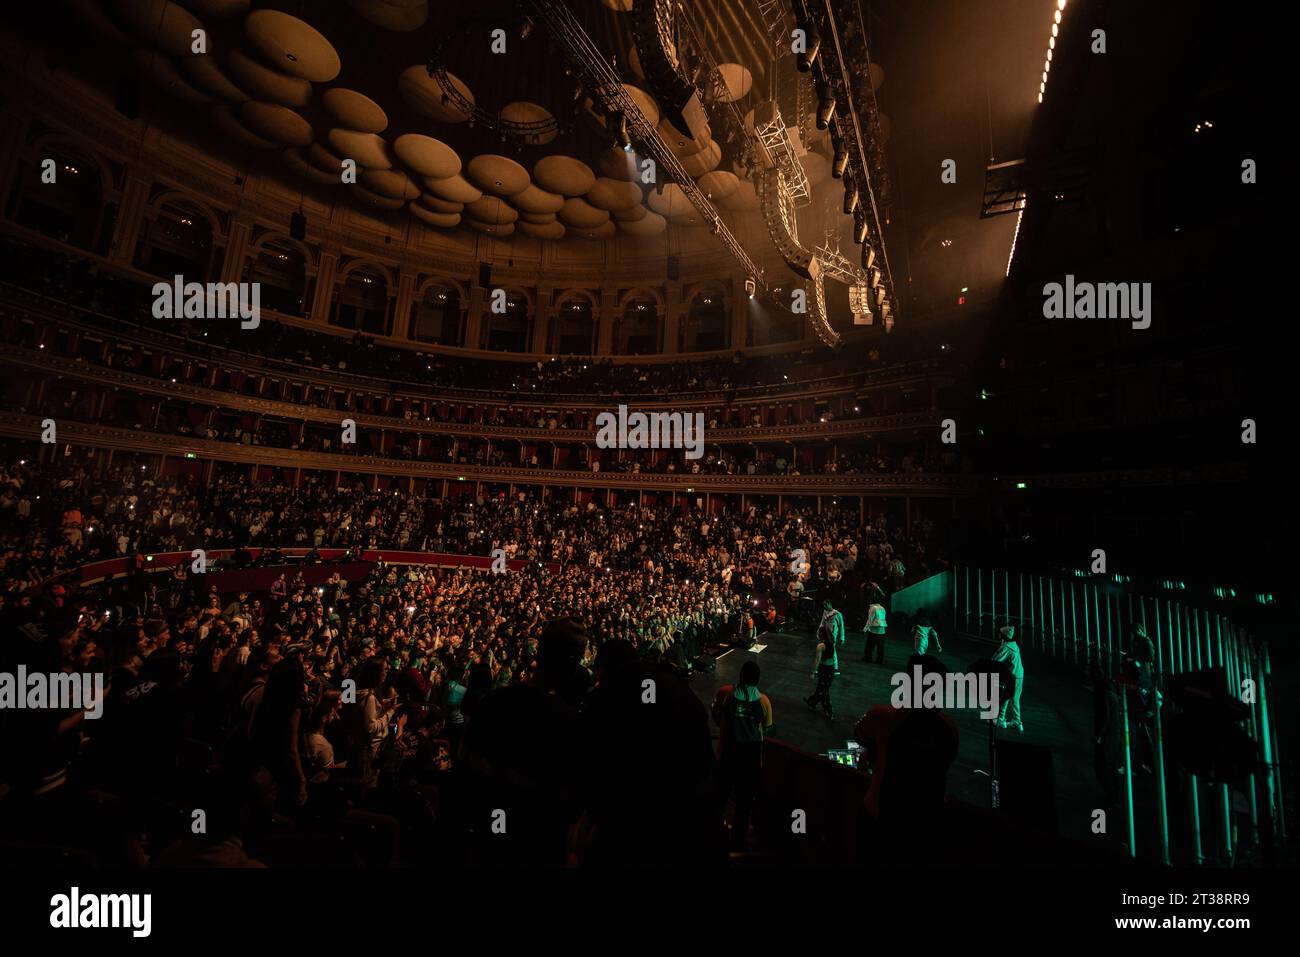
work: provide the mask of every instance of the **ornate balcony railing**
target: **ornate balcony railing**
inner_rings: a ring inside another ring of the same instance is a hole
[[[360,426],[426,435],[446,435],[558,442],[593,442],[595,429],[553,429],[536,427],[424,420],[340,410],[240,394],[179,382],[172,382],[35,350],[15,349],[0,357],[0,365],[146,394],[239,411],[337,427],[343,418],[351,418]],[[804,441],[864,436],[886,432],[936,428],[945,414],[934,410],[819,422],[709,429],[706,441],[715,444]],[[614,412],[614,402],[607,409]]]
[[[221,363],[223,368],[255,375],[273,374],[325,387],[363,390],[381,395],[405,394],[414,399],[463,400],[502,405],[523,403],[550,408],[591,407],[590,391],[547,392],[516,399],[503,397],[501,388],[437,387],[436,391],[419,383],[397,381],[343,370],[312,367],[271,356],[255,356],[140,325],[118,317],[103,316],[109,325],[84,322],[85,309],[27,290],[0,283],[0,301],[46,319],[51,319],[89,334],[154,351],[173,351],[179,356]],[[927,358],[870,371],[863,380],[864,370],[826,375],[790,382],[685,391],[668,396],[662,393],[630,393],[609,398],[636,398],[644,407],[669,406],[676,409],[722,403],[776,402],[814,395],[822,396],[900,386],[950,383],[955,380],[952,360]],[[675,358],[684,362],[693,361],[692,355],[686,354]]]
[[[58,443],[163,456],[190,457],[207,460],[277,468],[369,474],[459,482],[520,485],[626,489],[667,492],[722,492],[776,495],[890,495],[950,496],[975,494],[987,484],[982,477],[962,474],[905,473],[877,474],[746,475],[608,472],[502,467],[403,460],[367,455],[350,455],[259,446],[70,422],[58,423]],[[42,416],[0,412],[0,436],[40,442]]]

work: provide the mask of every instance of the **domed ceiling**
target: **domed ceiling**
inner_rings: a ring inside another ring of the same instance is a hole
[[[527,26],[516,3],[491,0],[469,4],[431,0],[66,0],[81,19],[90,65],[110,86],[126,75],[139,78],[146,107],[211,150],[247,166],[249,159],[300,189],[328,192],[378,214],[403,211],[437,229],[523,234],[546,240],[655,236],[669,229],[699,229],[706,225],[675,184],[643,184],[639,156],[616,145],[611,125],[568,72],[563,58],[540,27]],[[572,6],[649,121],[659,124],[683,166],[726,216],[756,215],[756,191],[723,142],[688,140],[668,125],[646,85],[633,46],[629,0],[573,0]],[[756,104],[769,55],[761,24],[733,2],[709,9],[722,31],[716,49],[723,81],[718,97],[744,114]]]

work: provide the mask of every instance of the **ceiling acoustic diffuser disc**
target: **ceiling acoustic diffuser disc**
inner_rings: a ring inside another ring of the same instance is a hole
[[[363,132],[376,134],[384,132],[389,122],[386,112],[373,100],[359,92],[341,87],[336,87],[325,91],[322,95],[322,102],[342,127]]]
[[[244,22],[245,32],[251,45],[259,52],[267,64],[284,73],[315,83],[329,82],[337,77],[341,69],[341,61],[337,52],[327,38],[308,23],[289,14],[271,9],[260,9],[249,13]]]
[[[551,155],[538,160],[533,169],[533,177],[542,188],[567,197],[575,197],[585,195],[595,184],[596,178],[589,166],[577,159],[563,155]]]

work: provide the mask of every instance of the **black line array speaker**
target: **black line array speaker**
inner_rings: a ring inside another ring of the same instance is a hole
[[[492,268],[490,263],[480,263],[479,268],[479,276],[478,283],[481,288],[486,289],[491,286],[491,274]]]
[[[702,140],[710,135],[708,118],[697,87],[683,75],[676,51],[670,51],[665,42],[666,34],[660,27],[671,22],[674,13],[672,0],[636,0],[631,11],[636,49],[646,80],[660,106],[662,114],[679,131],[695,140]]]
[[[995,743],[1001,812],[1019,824],[1036,831],[1054,835],[1058,833],[1054,776],[1051,751],[1047,747],[1000,737]]]
[[[295,211],[291,216],[289,233],[292,238],[299,241],[305,241],[306,237],[306,232],[307,220],[304,214],[300,211]]]

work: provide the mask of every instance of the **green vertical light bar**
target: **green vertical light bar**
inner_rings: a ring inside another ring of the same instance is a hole
[[[996,569],[990,571],[990,582],[989,586],[990,602],[990,607],[987,618],[990,628],[990,638],[996,638],[997,632],[997,604]]]
[[[1240,691],[1245,680],[1249,679],[1251,674],[1249,657],[1250,650],[1233,623],[1225,619],[1226,630],[1230,646],[1238,668],[1238,680],[1236,686]],[[1260,823],[1258,803],[1257,774],[1252,774],[1248,780],[1248,793],[1252,838],[1257,844],[1260,836]],[[1254,703],[1249,704],[1248,732],[1257,745],[1259,741],[1259,730]],[[1254,700],[1258,700],[1257,690]]]
[[[1195,669],[1200,670],[1206,666],[1202,661],[1208,662],[1208,653],[1203,660],[1202,640],[1199,622],[1194,615],[1191,614],[1189,610],[1180,606],[1181,613],[1187,616],[1189,623],[1189,629],[1193,637],[1195,652]]]
[[[1178,607],[1170,601],[1166,603],[1167,612],[1177,623],[1181,640],[1180,654],[1181,658],[1180,670],[1185,673],[1195,670],[1195,653],[1190,626],[1178,612]]]
[[[1046,631],[1044,622],[1043,606],[1042,576],[1038,575],[1032,576],[1033,586],[1031,590],[1031,606],[1033,602],[1033,592],[1037,591],[1037,613],[1035,621],[1035,629],[1039,637],[1039,650],[1046,653]]]
[[[1224,783],[1219,786],[1223,849],[1225,856],[1223,863],[1228,864],[1234,859],[1234,833],[1231,796],[1228,785]],[[1221,618],[1215,617],[1216,632],[1211,640],[1210,628],[1211,622],[1208,610],[1205,615],[1206,619],[1206,634],[1207,644],[1217,645],[1218,664],[1224,668],[1227,678],[1229,695],[1235,697],[1236,693],[1233,688],[1233,677],[1230,664],[1225,658],[1223,637],[1220,627]]]
[[[1024,577],[1023,572],[1018,572],[1018,603],[1017,632],[1024,631]]]
[[[1286,838],[1286,826],[1285,815],[1277,796],[1283,794],[1271,721],[1267,704],[1267,678],[1271,672],[1267,645],[1260,641],[1256,646],[1257,658],[1255,676],[1260,727],[1264,761],[1269,770],[1267,794],[1267,812],[1273,825],[1275,846],[1283,846]]]
[[[1112,597],[1108,590],[1106,598],[1106,617],[1107,651],[1105,675],[1112,675],[1114,668],[1114,622],[1112,616]],[[1113,597],[1118,601],[1118,596]]]
[[[1204,626],[1207,645],[1211,647],[1210,660],[1211,667],[1223,667],[1228,694],[1233,695],[1234,679],[1232,664],[1225,653],[1226,645],[1219,623],[1219,619],[1207,610],[1204,613]],[[1192,612],[1200,617],[1201,611]]]
[[[1075,591],[1075,584],[1073,580],[1068,581],[1070,597],[1070,615],[1071,649],[1072,660],[1076,665],[1078,662],[1078,641],[1077,618]]]
[[[1099,606],[1100,598],[1100,585],[1094,583],[1093,588],[1093,618],[1097,637],[1096,648],[1098,662],[1099,666],[1102,653],[1102,629]]]
[[[1191,829],[1191,838],[1192,861],[1195,866],[1201,866],[1204,862],[1199,799],[1199,783],[1196,775],[1188,774],[1188,783],[1189,821]],[[1178,674],[1190,670],[1191,652],[1189,640],[1182,618],[1176,614],[1176,606],[1171,602],[1166,602],[1166,616],[1172,627],[1178,656]]]
[[[1035,583],[1037,576],[1031,573],[1030,578],[1030,587],[1029,591],[1030,595],[1029,611],[1030,615],[1030,626],[1031,642],[1036,634],[1038,629],[1038,619],[1035,614],[1035,603],[1034,599]]]
[[[1081,585],[1083,594],[1082,602],[1084,615],[1085,660],[1088,664],[1091,662],[1090,620],[1087,591],[1088,587],[1087,581]]]
[[[1127,704],[1128,696],[1125,690],[1120,693],[1124,754],[1125,799],[1129,857],[1136,858],[1134,809],[1131,752],[1131,735]]]
[[[1201,832],[1198,786],[1197,775],[1189,774],[1188,778],[1189,820],[1191,828],[1192,854],[1192,861],[1194,866],[1201,866],[1204,862]]]
[[[1157,659],[1156,663],[1157,669],[1157,675],[1162,675],[1164,671],[1163,652],[1164,637],[1162,633],[1161,620],[1159,609],[1159,600],[1154,601],[1154,626],[1156,633],[1156,651]],[[1171,624],[1166,620],[1165,626],[1163,630],[1166,632],[1171,630]]]
[[[1154,710],[1155,762],[1158,820],[1162,864],[1171,866],[1169,831],[1168,797],[1163,748],[1163,734],[1162,709],[1158,691]],[[1160,688],[1159,676],[1161,672],[1161,649],[1163,642],[1157,601],[1155,612],[1157,689]]]
[[[951,572],[951,576],[948,582],[951,591],[952,599],[952,625],[955,632],[958,628],[958,618],[957,609],[958,605],[957,590],[957,570],[955,567]]]
[[[1123,653],[1128,646],[1128,639],[1135,621],[1140,620],[1134,616],[1133,603],[1134,598],[1131,588],[1127,595],[1127,618],[1125,623],[1121,628],[1119,636],[1121,659]],[[1138,602],[1140,618],[1143,622],[1145,628],[1145,610],[1143,597],[1139,596]]]
[[[1055,606],[1055,595],[1052,587],[1053,581],[1048,578],[1048,589],[1049,607],[1051,627],[1052,653],[1054,657],[1056,653]]]
[[[965,567],[965,586],[964,590],[965,594],[964,613],[964,630],[968,635],[970,632],[969,622],[970,612],[970,571],[969,567]]]
[[[977,597],[978,601],[977,618],[979,626],[979,635],[983,637],[983,618],[984,614],[983,605],[983,593],[982,570],[977,570],[976,576],[977,578]]]
[[[1010,571],[1004,572],[1004,615],[1007,624],[1011,624],[1010,604],[1009,597]],[[994,637],[997,638],[996,617],[995,619]]]

